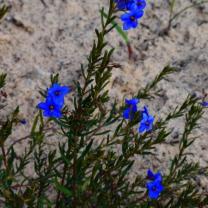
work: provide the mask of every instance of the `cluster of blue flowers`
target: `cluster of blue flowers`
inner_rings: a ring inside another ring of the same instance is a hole
[[[128,30],[131,28],[136,28],[138,24],[138,20],[143,16],[145,7],[146,7],[146,1],[144,0],[114,0],[118,9],[124,11],[125,11],[125,13],[121,15],[120,19],[123,21],[123,28],[124,30]]]
[[[127,119],[133,120],[134,116],[137,111],[137,104],[139,103],[139,99],[134,98],[129,100],[127,99],[125,99],[125,103],[127,106],[127,107],[123,112],[123,116],[126,120]]]
[[[61,86],[57,83],[55,83],[48,89],[46,98],[45,102],[43,102],[39,103],[37,107],[45,112],[43,112],[43,115],[46,117],[61,118],[62,116],[61,110],[64,104],[64,96],[70,92],[71,90],[69,87],[65,86]]]
[[[151,180],[151,181],[146,184],[146,186],[148,190],[148,194],[151,199],[157,199],[162,191],[163,191],[162,180],[162,176],[159,172],[155,174],[150,170],[148,170],[147,175],[148,175],[148,179]],[[139,133],[148,132],[152,130],[153,126],[154,118],[153,116],[149,114],[148,109],[145,105],[142,111],[141,109],[139,112],[141,116],[142,120],[141,118],[140,124],[138,130]],[[135,98],[128,100],[127,98],[125,101],[126,106],[127,104],[127,108],[124,109],[123,113],[123,117],[132,121],[133,120],[135,115],[138,111],[137,104],[139,103],[139,99]]]
[[[148,109],[145,105],[143,109],[144,110],[139,111],[141,115],[142,120],[141,118],[139,129],[138,127],[138,132],[140,133],[147,132],[151,131],[153,127],[154,118],[153,116],[149,114]],[[137,111],[138,113],[137,104],[139,103],[139,99],[134,98],[129,100],[127,99],[126,98],[125,102],[127,106],[127,107],[123,112],[123,117],[126,119],[133,120],[133,119],[135,115]]]
[[[150,181],[150,182],[147,183],[146,186],[148,190],[148,192],[149,198],[153,199],[157,199],[162,191],[164,190],[164,188],[162,184],[162,176],[160,172],[157,172],[155,175],[150,169],[149,171],[148,169],[147,176]]]

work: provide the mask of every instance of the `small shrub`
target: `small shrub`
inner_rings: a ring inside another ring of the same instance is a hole
[[[59,208],[63,207],[82,208],[117,208],[121,207],[130,208],[149,208],[154,207],[175,208],[204,207],[208,206],[208,194],[198,188],[195,178],[200,172],[207,174],[207,170],[200,167],[198,163],[188,161],[188,148],[197,139],[192,137],[192,131],[198,127],[198,121],[202,116],[204,107],[206,103],[195,96],[189,95],[184,102],[165,117],[156,119],[151,109],[146,106],[140,107],[139,100],[152,100],[160,95],[156,85],[177,69],[167,65],[154,80],[141,89],[130,99],[126,99],[124,103],[113,102],[106,87],[110,81],[113,68],[118,66],[110,60],[114,50],[107,45],[106,36],[117,26],[116,23],[119,15],[123,23],[123,29],[135,28],[138,24],[138,20],[142,17],[146,2],[142,0],[109,0],[109,11],[101,10],[101,28],[95,30],[96,38],[90,53],[87,59],[88,63],[81,66],[82,80],[74,82],[71,88],[62,85],[57,74],[51,76],[51,86],[41,94],[44,100],[37,105],[37,114],[34,119],[30,135],[5,145],[17,123],[26,124],[26,120],[18,118],[19,108],[17,107],[12,114],[8,116],[7,121],[1,121],[0,127],[0,146],[1,150],[0,161],[0,193],[1,207],[13,208],[34,207],[52,207]],[[184,130],[180,138],[178,154],[175,155],[165,171],[147,169],[145,175],[143,170],[138,170],[136,177],[130,177],[133,169],[136,156],[147,157],[154,154],[154,150],[170,136],[171,131],[168,127],[169,122],[182,117],[185,118]],[[49,148],[46,140],[48,123],[54,126],[56,135],[62,138],[54,149]],[[20,155],[16,153],[15,145],[24,140],[29,141],[28,145]],[[64,100],[65,95],[73,97],[73,105],[69,106]],[[0,78],[0,89],[5,85],[6,75],[2,74]],[[35,171],[33,175],[27,173],[28,168]]]

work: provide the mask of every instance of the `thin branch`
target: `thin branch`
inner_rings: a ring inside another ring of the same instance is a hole
[[[7,159],[4,147],[4,145],[2,145],[1,148],[3,156],[4,165],[7,170]]]

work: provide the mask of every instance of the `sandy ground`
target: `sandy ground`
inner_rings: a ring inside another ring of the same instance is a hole
[[[51,73],[59,72],[63,84],[71,85],[73,79],[79,79],[79,69],[80,63],[85,63],[94,37],[93,30],[100,24],[99,9],[103,6],[107,7],[107,0],[34,0],[11,0],[6,2],[11,6],[11,10],[4,20],[0,25],[0,71],[8,73],[7,86],[8,100],[7,113],[17,105],[20,106],[22,117],[30,120],[37,111],[36,106],[41,98],[38,91],[49,86]],[[112,80],[110,85],[111,95],[121,101],[126,97],[130,97],[141,87],[150,81],[168,64],[176,65],[180,71],[170,76],[168,81],[163,81],[159,86],[162,90],[164,96],[148,103],[152,113],[158,118],[163,116],[184,100],[189,93],[196,93],[200,95],[203,89],[208,90],[208,5],[188,10],[173,22],[173,27],[168,36],[158,36],[159,32],[167,26],[168,16],[168,7],[164,0],[152,1],[148,5],[145,15],[139,28],[128,33],[134,53],[134,60],[128,60],[127,48],[118,34],[114,31],[108,37],[109,45],[116,48],[112,61],[122,65],[122,69],[114,69]],[[208,165],[208,113],[205,113],[201,122],[201,128],[195,133],[200,134],[200,139],[191,147],[192,159],[199,161],[202,166]],[[169,160],[177,151],[177,145],[164,145],[157,147],[157,160],[152,164],[152,158],[146,158],[144,163],[138,162],[137,168],[148,168],[153,166],[164,170]],[[29,122],[24,126],[19,124],[16,130],[11,136],[11,140],[27,135],[31,124]],[[178,140],[183,126],[183,120],[178,120],[171,124],[173,131],[171,140]],[[190,4],[188,0],[178,0],[176,10]],[[22,152],[22,146],[18,145],[18,151]],[[145,103],[141,101],[140,108]],[[201,176],[201,180],[207,180]],[[70,101],[72,97],[68,96]]]

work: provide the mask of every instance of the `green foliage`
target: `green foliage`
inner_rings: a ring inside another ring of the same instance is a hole
[[[5,74],[0,74],[0,88],[4,87],[6,78],[7,75]]]
[[[111,24],[115,27],[115,28],[119,35],[120,35],[127,45],[129,44],[129,41],[127,33],[123,31],[123,29],[114,21],[113,20]],[[103,9],[100,11],[102,18],[104,17],[107,18],[107,14],[105,13]]]
[[[13,113],[12,112],[11,119],[8,118],[6,121],[6,122],[3,123],[0,130],[0,146],[3,146],[5,141],[6,141],[7,138],[11,135],[12,131],[13,123],[17,121],[17,117],[19,110],[18,106]]]
[[[136,97],[144,99],[150,99],[154,97],[153,94],[157,96],[160,95],[159,92],[160,91],[155,91],[157,84],[162,80],[166,78],[166,76],[172,73],[177,71],[176,68],[170,66],[166,66],[161,72],[160,74],[156,76],[154,80],[150,83],[146,85],[146,87],[138,91],[137,95]],[[154,93],[150,93],[153,89]]]
[[[190,162],[188,149],[196,139],[192,134],[198,126],[198,122],[203,114],[203,110],[199,103],[198,97],[188,96],[185,101],[170,112],[166,116],[155,121],[153,131],[138,135],[136,128],[141,118],[138,112],[132,121],[124,120],[122,116],[124,106],[114,102],[110,107],[109,102],[110,98],[107,86],[110,80],[112,71],[115,65],[111,64],[111,57],[114,50],[108,47],[106,36],[116,25],[111,23],[115,20],[116,14],[113,1],[111,0],[108,12],[101,11],[106,17],[101,16],[101,28],[95,30],[96,37],[86,63],[81,66],[82,80],[74,81],[75,93],[73,105],[70,112],[64,107],[64,116],[60,119],[44,119],[41,111],[37,112],[29,135],[11,142],[9,139],[15,124],[18,120],[18,107],[0,127],[0,145],[1,149],[0,162],[0,202],[2,207],[20,208],[27,207],[83,208],[151,208],[155,207],[174,208],[205,207],[208,203],[207,194],[199,190],[195,178],[202,171],[207,175],[206,168],[202,169],[198,163]],[[138,170],[136,175],[132,174],[136,159],[145,157],[154,156],[154,151],[160,144],[166,143],[172,132],[167,126],[171,121],[180,118],[185,118],[184,130],[180,138],[178,154],[174,155],[169,165],[163,175],[164,190],[156,201],[148,198],[146,187],[147,178],[143,170]],[[152,99],[156,96],[160,96],[160,92],[156,85],[177,69],[167,65],[154,80],[138,91],[134,97],[142,99]],[[48,129],[48,125],[52,125],[55,129],[54,134],[58,141],[56,146],[52,147],[46,142]],[[25,140],[28,144],[22,153],[17,153],[16,145]],[[59,75],[51,76],[51,84],[59,82]],[[0,83],[4,84],[5,77],[2,77]],[[41,92],[44,97],[47,92]]]
[[[3,18],[8,11],[9,9],[10,8],[5,5],[4,5],[0,7],[0,20]]]

